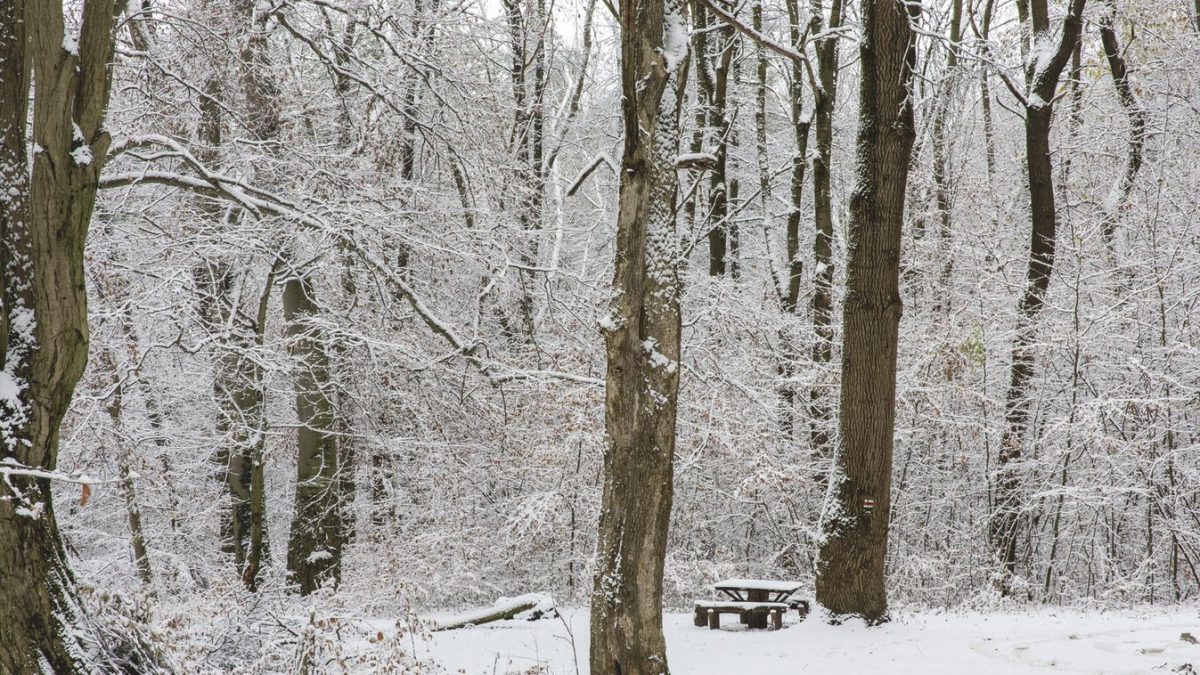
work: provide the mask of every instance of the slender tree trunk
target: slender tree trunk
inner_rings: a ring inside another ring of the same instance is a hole
[[[528,22],[520,0],[504,0],[511,45],[511,75],[514,104],[512,142],[515,152],[514,189],[517,215],[521,228],[520,236],[526,239],[519,243],[519,259],[523,265],[530,267],[536,264],[537,256],[534,236],[541,227],[544,184],[541,164],[542,160],[543,110],[539,97],[544,96],[544,51],[540,36],[533,46],[533,84],[528,83],[530,23],[539,24],[541,4],[534,8]],[[518,328],[509,328],[507,332],[514,338],[532,341],[534,336],[533,272],[523,269],[519,273]]]
[[[1117,251],[1115,237],[1121,211],[1126,204],[1142,164],[1146,130],[1146,116],[1137,99],[1130,78],[1128,66],[1124,57],[1114,25],[1116,11],[1115,6],[1110,0],[1107,11],[1102,15],[1099,25],[1101,40],[1119,101],[1129,120],[1129,136],[1126,162],[1119,175],[1114,182],[1104,206],[1105,213],[1101,222],[1101,233],[1110,252],[1115,258]]]
[[[939,88],[937,105],[931,131],[933,144],[933,177],[935,189],[935,201],[938,217],[938,251],[937,256],[941,263],[935,295],[934,312],[949,311],[952,305],[949,295],[953,273],[952,236],[952,215],[953,189],[947,167],[950,141],[947,135],[947,125],[956,88],[958,59],[961,37],[962,0],[952,0],[947,53],[943,80]]]
[[[125,432],[123,409],[125,382],[118,366],[117,359],[111,350],[104,350],[101,355],[102,368],[111,376],[112,395],[105,405],[113,426],[114,444],[117,448],[118,490],[125,505],[130,535],[130,547],[135,568],[142,583],[149,588],[153,583],[153,575],[147,550],[135,485],[132,477],[130,440]],[[131,318],[127,313],[122,319],[126,335],[132,335],[132,327],[127,325]]]
[[[887,620],[885,570],[890,502],[898,328],[902,308],[899,290],[899,262],[907,173],[915,135],[910,84],[916,64],[915,38],[910,22],[919,11],[919,5],[901,0],[862,0],[860,108],[856,147],[856,185],[851,195],[846,298],[844,303],[840,443],[822,523],[816,582],[817,601],[837,615],[857,615],[872,623]]]
[[[731,69],[735,48],[735,36],[733,28],[723,24],[714,34],[718,49],[712,54],[696,53],[697,62],[712,60],[712,86],[707,104],[707,126],[715,136],[714,152],[716,160],[709,174],[709,218],[707,223],[709,248],[709,276],[723,276],[734,268],[733,259],[736,236],[734,228],[729,221],[730,183],[728,176],[729,149],[732,132],[727,107]],[[701,67],[707,69],[709,65],[697,63]]]
[[[839,57],[837,36],[827,35],[816,42],[818,88],[814,92],[814,116],[816,151],[812,166],[814,211],[815,220],[813,290],[811,301],[812,320],[815,339],[812,349],[812,358],[817,367],[821,368],[833,359],[833,280],[834,276],[831,171],[834,108],[836,103]],[[832,455],[830,432],[832,417],[828,383],[819,383],[810,390],[808,410],[810,419],[810,440],[813,453],[819,461],[827,461]],[[827,24],[823,22],[823,0],[812,0],[810,33],[814,35],[841,28],[842,0],[832,0]],[[823,471],[820,480],[824,484]]]
[[[811,122],[803,113],[803,82],[805,75],[804,64],[793,58],[791,68],[791,80],[789,88],[790,112],[794,135],[795,149],[791,159],[790,184],[790,203],[786,223],[786,279],[776,281],[782,311],[789,317],[797,313],[803,273],[803,260],[800,254],[800,232],[803,192],[807,161],[807,152]],[[780,396],[782,403],[781,426],[788,440],[794,439],[794,417],[798,394],[796,386],[792,381],[801,354],[794,335],[785,327],[781,332]],[[769,176],[766,141],[766,113],[767,64],[765,47],[757,43],[759,87],[758,104],[762,121],[759,133],[760,175]],[[801,32],[798,0],[787,0],[787,7],[790,29],[789,34],[793,49],[800,50]],[[761,32],[761,8],[756,15],[755,31]],[[767,184],[763,181],[763,210],[767,209]]]
[[[668,671],[662,625],[662,578],[671,506],[680,349],[681,253],[676,230],[677,157],[679,140],[680,72],[687,58],[688,42],[683,0],[628,0],[620,5],[624,139],[612,297],[609,316],[602,322],[607,352],[606,429],[608,438],[604,461],[604,483],[591,608],[591,672],[597,675],[665,675]]]
[[[980,81],[981,111],[983,123],[987,172],[989,184],[995,180],[996,168],[996,153],[992,98],[991,91],[989,66],[985,64],[980,68]],[[986,0],[979,26],[980,46],[980,53],[985,59],[990,57],[990,48],[988,43],[993,12],[994,0]]]
[[[307,595],[329,581],[340,582],[342,549],[345,541],[342,525],[342,504],[339,477],[339,463],[329,363],[324,332],[317,323],[319,312],[311,279],[293,273],[284,286],[283,305],[289,351],[296,360],[293,380],[296,392],[296,408],[299,424],[297,441],[299,452],[294,516],[289,541],[287,566],[290,578],[299,586],[302,595]]]
[[[111,141],[104,124],[110,94],[115,19],[124,4],[106,0],[85,0],[78,37],[66,33],[62,3],[7,0],[0,4],[0,181],[7,193],[0,205],[1,310],[0,333],[0,388],[11,392],[0,400],[0,457],[7,465],[55,471],[60,427],[88,358],[88,328],[84,270],[84,248],[99,179]],[[102,641],[85,626],[55,516],[50,479],[8,474],[0,488],[0,672],[68,674],[115,670]],[[37,150],[29,164],[27,122],[32,78],[33,86],[32,141]]]
[[[1026,156],[1030,197],[1031,235],[1026,287],[1019,304],[1016,333],[1012,347],[1010,381],[1006,398],[1005,429],[998,458],[994,509],[989,527],[989,537],[1002,568],[999,588],[1008,594],[1016,567],[1021,514],[1025,507],[1021,474],[1016,466],[1023,455],[1029,414],[1030,390],[1036,353],[1036,321],[1043,307],[1054,264],[1057,225],[1050,142],[1053,102],[1059,80],[1080,35],[1085,0],[1072,0],[1064,20],[1059,42],[1050,56],[1031,62],[1026,72],[1025,117]],[[1027,13],[1032,35],[1048,35],[1050,30],[1047,0],[1030,0]]]

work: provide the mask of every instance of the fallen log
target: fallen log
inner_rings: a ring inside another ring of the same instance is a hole
[[[441,622],[431,630],[436,632],[450,630],[502,620],[518,618],[532,620],[555,615],[556,609],[553,599],[548,595],[537,593],[533,593],[511,598],[499,598],[491,608],[482,608]]]

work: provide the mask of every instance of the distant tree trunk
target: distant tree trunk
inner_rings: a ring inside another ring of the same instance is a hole
[[[822,522],[816,581],[816,600],[837,615],[859,615],[871,623],[887,620],[885,570],[890,502],[898,328],[902,308],[899,290],[899,262],[907,173],[915,135],[910,84],[916,64],[916,42],[910,22],[919,11],[919,5],[901,0],[864,0],[861,4],[862,38],[860,50],[859,122],[856,143],[856,182],[850,200],[846,297],[844,303],[840,442]]]
[[[516,163],[513,187],[517,217],[521,227],[518,257],[524,266],[535,266],[537,257],[534,233],[542,227],[542,212],[544,181],[542,169],[544,114],[540,97],[544,96],[545,76],[544,46],[539,32],[532,53],[534,83],[531,88],[527,76],[530,64],[528,39],[530,31],[520,0],[504,0],[503,4],[508,22],[511,46],[511,78],[514,103],[512,141]],[[505,330],[510,337],[532,342],[534,335],[533,271],[521,270],[519,274],[520,295],[518,301],[519,328],[509,327]],[[534,28],[540,31],[543,5],[540,1],[530,13]]]
[[[604,481],[591,608],[591,672],[597,675],[658,675],[668,673],[662,625],[662,578],[671,508],[680,349],[681,254],[676,227],[678,124],[682,70],[688,55],[688,33],[682,0],[627,0],[620,4],[624,141],[610,313],[603,322],[607,353],[606,428],[608,438],[604,461]]]
[[[790,110],[795,146],[791,161],[789,203],[786,224],[786,278],[776,282],[782,311],[789,317],[795,315],[798,309],[803,273],[803,260],[800,254],[800,230],[810,122],[803,114],[803,82],[806,69],[801,61],[793,59],[791,63],[791,80],[789,88]],[[785,328],[781,333],[780,395],[782,400],[781,426],[788,440],[794,438],[794,419],[797,396],[796,385],[791,382],[800,355],[795,336]],[[770,169],[767,158],[766,123],[767,61],[764,45],[756,42],[758,54],[758,91],[756,120],[761,119],[758,125],[759,160],[764,214],[766,219]],[[798,0],[787,0],[790,42],[793,49],[799,50],[802,37]],[[754,29],[762,31],[760,3],[756,8]]]
[[[695,56],[699,68],[708,69],[710,59],[712,64],[711,90],[707,101],[707,127],[715,137],[714,153],[716,160],[709,174],[709,217],[707,221],[709,249],[709,276],[723,276],[734,267],[733,257],[736,237],[734,226],[729,222],[730,188],[728,176],[729,150],[731,130],[727,107],[731,68],[735,49],[735,36],[733,28],[723,24],[713,35],[717,46],[715,53],[709,54],[698,52]]]
[[[225,260],[203,261],[193,270],[199,315],[205,330],[214,338],[213,396],[217,409],[216,429],[221,439],[215,458],[219,478],[225,485],[230,504],[221,519],[222,550],[232,556],[237,573],[249,590],[257,589],[257,574],[269,556],[265,516],[265,486],[263,482],[263,454],[267,422],[265,415],[266,397],[263,368],[252,351],[262,345],[266,318],[264,303],[274,280],[269,278],[257,308],[239,299],[253,296],[238,290],[247,288],[247,276]],[[255,25],[253,3],[243,0],[228,7],[208,0],[204,4],[215,13],[235,11],[240,26],[237,35],[245,38],[239,66],[250,112],[245,119],[257,138],[268,141],[278,130],[278,113],[258,110],[261,106],[274,107],[278,92],[259,75],[259,69],[268,67],[261,22]],[[222,152],[226,85],[219,68],[206,79],[199,103],[198,144],[195,153],[208,166],[219,166]],[[230,215],[216,202],[201,200],[200,207],[210,221],[217,224],[227,217],[240,218],[238,212]]]
[[[60,427],[88,358],[88,326],[84,268],[84,248],[98,185],[111,140],[104,126],[111,87],[115,19],[124,6],[111,0],[84,0],[78,38],[66,32],[62,3],[7,0],[0,4],[0,184],[6,192],[0,208],[0,389],[7,392],[0,400],[0,457],[6,464],[55,471]],[[49,479],[10,474],[0,485],[0,672],[73,674],[116,670],[99,638],[84,623],[56,520]],[[32,175],[29,170],[28,101],[33,94]]]
[[[296,410],[299,423],[297,440],[299,453],[294,515],[289,540],[287,567],[291,578],[299,587],[302,595],[307,595],[329,581],[339,583],[341,574],[341,555],[345,539],[342,524],[342,500],[338,473],[339,465],[329,362],[324,332],[316,322],[319,312],[311,279],[293,273],[284,284],[283,305],[289,351],[296,360],[293,380],[296,393]]]
[[[1031,237],[1026,289],[1019,303],[1016,334],[1012,347],[1010,382],[1006,398],[1005,429],[998,458],[994,508],[989,527],[989,539],[1002,566],[1001,591],[1008,594],[1016,565],[1020,515],[1024,507],[1022,481],[1016,466],[1023,454],[1029,411],[1029,390],[1034,368],[1036,333],[1036,321],[1044,303],[1053,268],[1056,238],[1056,212],[1050,142],[1053,103],[1060,77],[1080,36],[1084,0],[1071,0],[1058,43],[1047,56],[1030,62],[1026,72],[1027,90],[1024,96],[1026,151],[1031,209]],[[1027,12],[1032,35],[1049,36],[1050,28],[1047,0],[1030,0]]]
[[[1115,30],[1115,4],[1110,0],[1107,11],[1102,16],[1099,23],[1100,34],[1105,57],[1109,65],[1118,99],[1129,120],[1129,136],[1126,162],[1111,189],[1105,204],[1105,211],[1101,224],[1101,233],[1110,252],[1115,257],[1117,253],[1115,235],[1121,212],[1126,204],[1142,164],[1146,132],[1146,116],[1137,99],[1130,79],[1128,66],[1121,50],[1119,40]]]
[[[990,72],[988,66],[984,65],[980,70],[981,111],[983,123],[987,176],[990,184],[995,178],[996,170],[996,155],[992,100],[990,80]],[[990,50],[988,43],[993,12],[994,0],[986,0],[979,23],[980,53],[985,59],[990,57]]]
[[[256,589],[256,576],[262,561],[268,557],[263,514],[265,507],[265,492],[254,478],[261,475],[266,422],[264,409],[265,397],[262,368],[252,351],[261,346],[265,319],[264,311],[251,316],[235,299],[242,296],[234,287],[236,283],[229,265],[217,262],[201,265],[195,271],[200,314],[205,327],[216,339],[217,354],[213,384],[213,392],[217,407],[216,429],[222,440],[215,457],[220,479],[224,482],[230,501],[221,526],[223,550],[232,556],[238,574],[250,590]],[[263,293],[269,293],[272,282],[269,278]]]
[[[106,408],[113,426],[114,444],[117,450],[118,490],[125,505],[130,535],[130,546],[135,569],[141,582],[148,587],[153,584],[153,574],[147,550],[135,485],[132,477],[131,456],[131,444],[125,430],[123,415],[123,403],[126,384],[112,349],[101,352],[101,362],[111,378],[112,395],[106,403]],[[127,335],[132,335],[132,327],[127,325],[131,318],[127,314],[121,319]]]
[[[962,0],[952,0],[949,31],[949,38],[943,80],[939,89],[931,134],[933,145],[933,177],[935,189],[935,200],[939,225],[937,258],[941,260],[934,304],[935,312],[949,312],[952,306],[950,296],[953,272],[952,235],[952,215],[953,189],[947,167],[950,140],[947,136],[947,125],[956,88],[958,59],[961,37]]]
[[[818,368],[831,361],[833,353],[833,281],[834,275],[831,171],[833,120],[838,78],[839,48],[837,35],[827,35],[816,42],[817,72],[817,88],[814,92],[814,116],[816,151],[812,166],[815,225],[813,287],[811,310],[815,341],[812,348],[812,358]],[[832,416],[828,383],[820,382],[811,389],[808,409],[810,420],[810,440],[813,453],[820,460],[829,460],[833,450],[829,432]],[[829,19],[824,23],[824,0],[812,0],[810,34],[815,35],[842,28],[842,0],[831,0]]]

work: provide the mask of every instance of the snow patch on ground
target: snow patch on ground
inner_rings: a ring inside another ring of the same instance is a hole
[[[1200,646],[1180,639],[1182,633],[1200,634],[1200,612],[1193,608],[1149,608],[1119,612],[1036,610],[1026,613],[963,613],[895,612],[893,622],[871,629],[856,621],[833,627],[813,618],[800,623],[793,612],[784,631],[748,631],[735,623],[716,631],[693,626],[691,613],[667,613],[664,618],[669,664],[673,672],[689,675],[741,673],[782,673],[924,675],[1008,675],[1073,673],[1081,675],[1190,672],[1183,664],[1200,668]],[[535,672],[562,675],[588,672],[588,609],[560,609],[563,620],[508,621],[434,634],[432,641],[418,646],[418,656],[435,660],[452,672],[475,674]]]

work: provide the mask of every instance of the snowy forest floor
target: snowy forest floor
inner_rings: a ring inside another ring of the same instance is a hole
[[[870,629],[858,622],[833,627],[814,617],[798,624],[793,613],[782,632],[746,631],[735,621],[718,631],[695,627],[689,613],[667,613],[664,622],[670,668],[680,675],[789,672],[847,675],[874,673],[936,675],[1015,675],[1038,673],[1119,674],[1200,673],[1200,646],[1180,637],[1185,633],[1200,637],[1200,612],[1195,608],[1145,608],[1121,611],[1040,610],[1023,613],[976,613],[894,612],[892,623]],[[564,620],[508,621],[434,634],[432,642],[415,643],[419,657],[437,662],[449,671],[473,675],[498,674],[574,675],[588,673],[588,610],[562,609]]]

